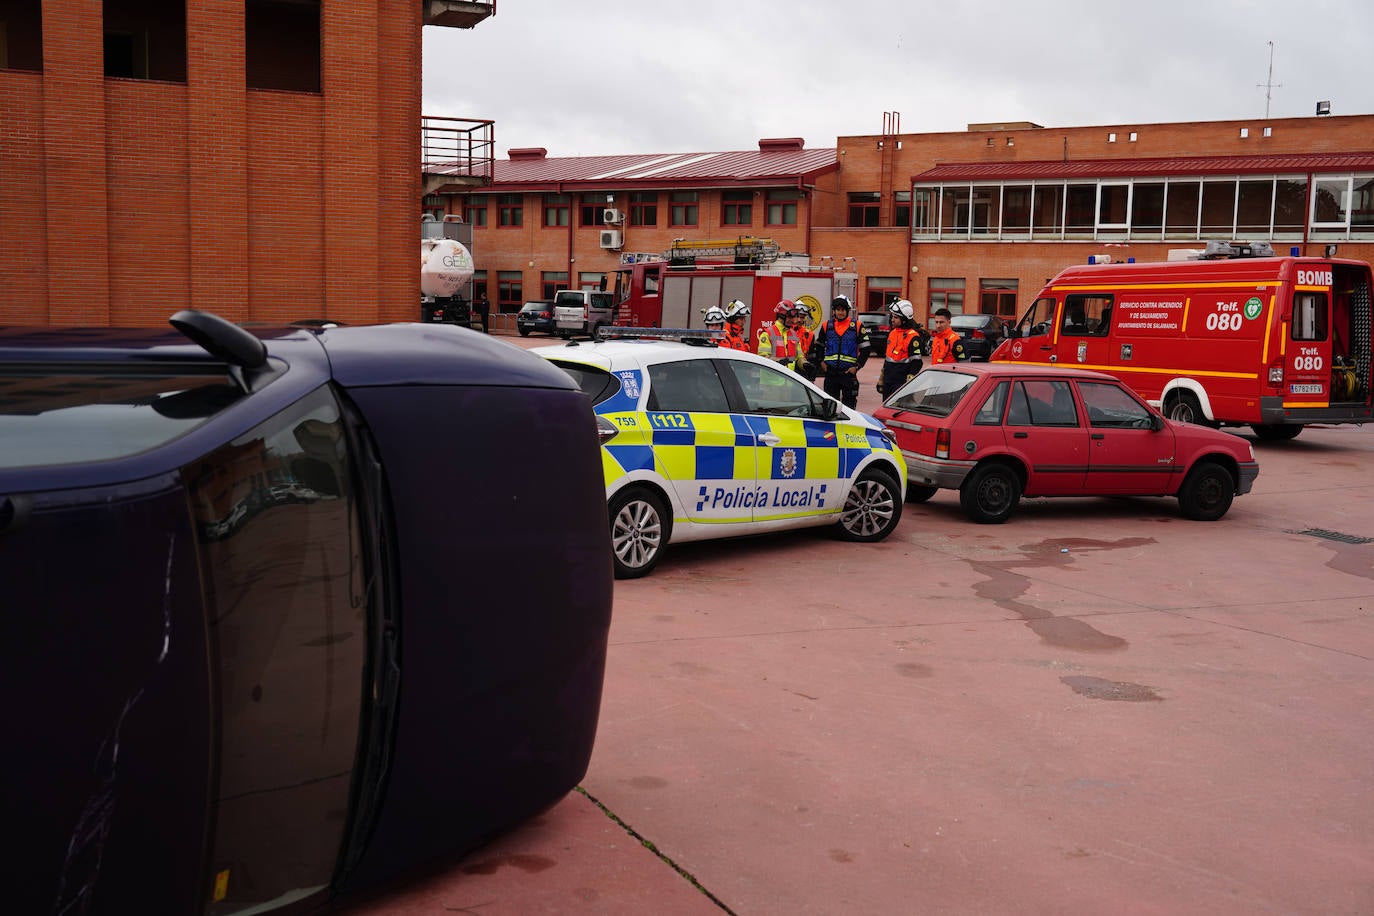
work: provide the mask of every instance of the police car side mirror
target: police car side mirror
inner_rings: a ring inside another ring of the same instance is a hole
[[[822,402],[820,410],[820,419],[831,421],[836,420],[840,414],[840,406],[839,402],[828,398]]]

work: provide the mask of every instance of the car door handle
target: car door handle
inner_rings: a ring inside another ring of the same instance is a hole
[[[1105,438],[1105,435],[1101,433],[1091,433],[1091,438],[1095,440],[1101,440]]]
[[[758,440],[762,445],[772,446],[776,445],[781,441],[779,436],[770,432],[767,432],[758,436]]]
[[[1029,433],[1022,431],[1013,433],[1013,438],[1019,439],[1023,439],[1028,438]]]

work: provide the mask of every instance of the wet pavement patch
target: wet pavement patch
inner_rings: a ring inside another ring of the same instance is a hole
[[[1147,702],[1164,700],[1150,687],[1134,683],[1113,681],[1089,676],[1069,676],[1060,678],[1061,682],[1069,686],[1075,693],[1093,699],[1132,702]]]

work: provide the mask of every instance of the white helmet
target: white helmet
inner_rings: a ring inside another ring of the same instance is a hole
[[[705,324],[723,324],[726,320],[726,311],[719,305],[711,305],[703,311]]]
[[[750,315],[750,307],[739,299],[733,299],[725,306],[724,313],[726,320],[733,320],[737,318],[744,318]]]
[[[914,309],[912,303],[904,299],[900,299],[891,303],[888,307],[888,311],[894,316],[910,321],[914,320]]]
[[[848,312],[852,310],[852,305],[848,296],[841,294],[832,299],[830,306],[832,312],[838,308],[842,308]]]

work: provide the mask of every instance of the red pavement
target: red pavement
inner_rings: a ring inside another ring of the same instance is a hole
[[[347,911],[356,914],[703,913],[1228,913],[1374,913],[1374,547],[1301,534],[1310,528],[1374,538],[1374,432],[1356,428],[1309,429],[1293,442],[1257,445],[1262,470],[1255,488],[1219,523],[1186,522],[1171,499],[1031,501],[1005,526],[967,523],[952,493],[908,509],[895,535],[879,545],[852,545],[811,533],[676,546],[650,578],[618,583],[602,720],[585,790],[658,850],[648,848],[580,793],[430,879]],[[876,407],[876,365],[869,364],[860,408]]]

